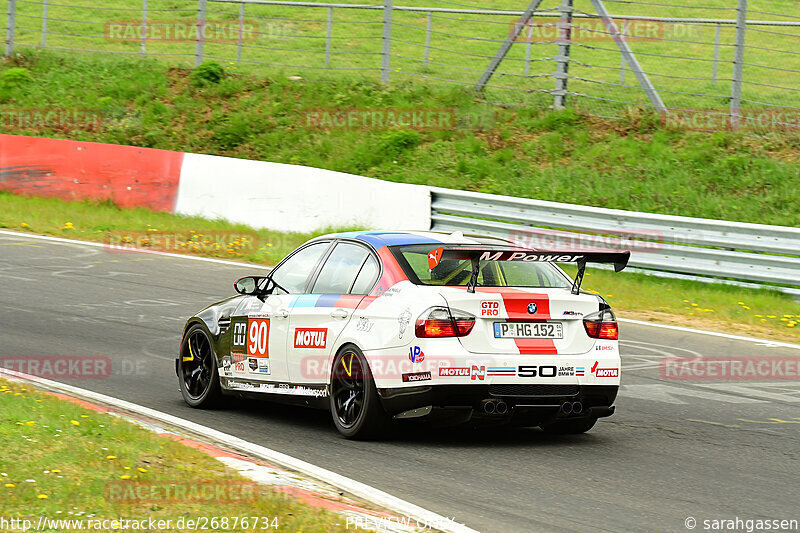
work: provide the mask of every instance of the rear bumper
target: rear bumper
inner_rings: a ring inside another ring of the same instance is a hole
[[[529,413],[533,416],[540,415],[544,419],[555,415],[565,402],[581,402],[588,414],[595,413],[601,416],[607,416],[614,410],[609,410],[616,398],[619,389],[618,385],[566,385],[532,384],[496,385],[480,384],[482,385],[432,385],[415,387],[382,389],[378,390],[385,410],[391,415],[429,406],[436,408],[471,408],[477,411],[484,400],[495,399],[504,401],[512,413]]]

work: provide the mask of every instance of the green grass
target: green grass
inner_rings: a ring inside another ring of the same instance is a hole
[[[800,303],[783,294],[767,290],[754,290],[722,285],[659,278],[635,273],[613,273],[605,270],[589,269],[583,285],[587,289],[602,294],[622,316],[755,336],[798,342],[800,326]],[[250,235],[261,244],[253,249],[237,246],[232,250],[199,246],[199,251],[190,246],[177,250],[168,250],[214,257],[231,258],[262,264],[274,264],[295,247],[316,234],[285,234],[263,231],[257,232],[246,226],[150,211],[144,209],[122,210],[112,205],[87,202],[70,202],[49,198],[28,198],[0,192],[0,227],[72,238],[107,242],[107,232],[140,233],[147,235],[154,229],[173,235],[186,235],[193,231],[203,235],[225,234]]]
[[[50,519],[141,519],[172,520],[173,526],[178,518],[255,516],[276,517],[281,531],[340,531],[336,516],[260,486],[255,486],[208,455],[116,417],[90,410],[78,404],[40,392],[27,385],[0,379],[0,496],[4,519],[27,517],[36,523],[41,514]],[[202,483],[225,490],[230,502],[205,501],[201,498],[177,497],[165,501],[154,498],[148,503],[121,503],[113,491],[118,487],[147,487],[149,482],[160,488],[170,484],[188,491]],[[242,492],[233,493],[234,487]]]
[[[205,43],[205,55],[221,62],[233,62],[237,71],[302,76],[315,79],[331,76],[359,77],[373,82],[379,78],[381,62],[382,10],[334,9],[330,69],[324,64],[327,9],[280,6],[248,6],[245,12],[246,22],[257,24],[258,38],[244,45],[239,62],[236,42]],[[455,85],[471,86],[476,82],[518,17],[437,13],[433,16],[430,58],[426,65],[424,48],[427,13],[394,12],[393,16],[391,77],[396,82],[444,79]],[[733,66],[735,28],[722,26],[718,82],[711,82],[715,25],[679,24],[656,30],[657,39],[631,41],[631,46],[668,107],[699,109],[726,109],[729,104]],[[576,30],[571,53],[569,91],[589,97],[572,97],[571,105],[600,114],[619,114],[625,107],[612,100],[642,105],[649,103],[629,70],[624,83],[620,83],[620,54],[614,43],[599,31]],[[800,32],[793,28],[750,28],[747,39],[744,99],[776,105],[796,105],[798,94],[790,89],[800,86],[800,55],[793,53],[800,42]],[[102,9],[76,9],[84,0],[63,0],[49,7],[48,46],[99,51],[118,51],[137,57],[141,52],[140,40],[121,42],[106,38],[104,22],[125,22],[136,25],[141,21],[141,3],[122,0],[104,0]],[[552,43],[555,17],[536,20],[545,25],[543,37],[534,35],[529,69],[526,75],[525,42],[514,44],[485,95],[489,101],[542,106],[552,105],[552,96],[539,92],[553,90],[557,45]],[[700,6],[687,1],[676,4],[607,2],[611,14],[736,19],[735,0],[707,0]],[[23,45],[41,45],[41,3],[18,2],[17,41]],[[177,21],[189,26],[196,22],[196,1],[176,0],[150,3],[150,16],[151,21]],[[149,42],[146,51],[175,66],[189,67],[194,62],[195,42]],[[498,0],[486,2],[443,2],[436,0],[401,0],[396,6],[473,7],[484,9],[524,10],[528,1]],[[798,17],[787,13],[791,2],[779,0],[750,0],[750,19],[798,21]],[[211,3],[208,21],[238,24],[238,5]],[[575,0],[575,13],[595,13],[589,0]],[[538,10],[554,12],[561,0],[544,0]],[[577,18],[575,24],[597,30],[603,27]],[[744,107],[764,107],[755,103],[745,103]],[[345,0],[341,3],[365,3],[360,0]],[[701,93],[710,96],[696,97],[685,93]],[[765,85],[782,86],[788,89],[776,89]],[[773,70],[777,60],[781,70]]]
[[[21,109],[39,110],[90,109],[102,117],[102,123],[4,123],[6,133],[106,142],[308,165],[399,182],[423,184],[555,201],[642,211],[793,226],[800,225],[800,135],[774,133],[748,137],[727,132],[707,133],[662,129],[657,117],[633,111],[620,120],[606,121],[571,111],[545,112],[529,109],[501,109],[476,102],[469,90],[408,80],[386,87],[370,82],[339,78],[313,83],[291,81],[282,76],[272,77],[227,73],[220,82],[197,87],[190,70],[171,68],[155,60],[31,51],[3,64],[0,76],[14,68],[26,68],[31,79],[0,87],[0,117]],[[410,109],[455,109],[460,114],[478,117],[483,127],[462,126],[447,130],[350,130],[307,128],[304,121],[306,110],[319,108]]]

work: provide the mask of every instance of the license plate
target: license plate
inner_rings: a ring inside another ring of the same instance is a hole
[[[559,339],[563,338],[563,327],[561,323],[541,323],[519,322],[494,322],[494,338],[530,338]]]

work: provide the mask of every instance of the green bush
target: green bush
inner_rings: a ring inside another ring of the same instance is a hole
[[[6,88],[17,87],[33,81],[33,77],[28,69],[23,67],[12,67],[0,73],[0,87]]]
[[[214,61],[206,61],[192,70],[191,75],[192,84],[198,87],[202,87],[219,83],[223,78],[225,73],[223,67]]]

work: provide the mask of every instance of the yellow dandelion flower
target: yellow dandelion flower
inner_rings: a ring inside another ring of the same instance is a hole
[[[79,426],[80,424],[81,423],[75,420],[71,420],[70,423],[75,426]]]
[[[109,455],[106,457],[108,460],[112,460],[118,458],[114,455]]]
[[[691,306],[694,307],[698,307],[698,304],[694,303],[691,303]]]
[[[89,418],[89,416],[87,415],[80,415],[82,419],[83,418]]]
[[[751,310],[751,308],[750,307],[745,305],[744,307],[743,305],[743,309],[747,310]]]
[[[740,305],[745,305],[744,302],[738,301],[737,304]]]
[[[45,494],[40,494],[36,497],[39,499],[48,499],[48,496]]]
[[[15,486],[15,484],[11,483],[6,483],[4,486],[7,488],[14,488]]]
[[[126,480],[131,479],[131,476],[126,474],[120,476],[120,479]]]
[[[126,470],[130,470],[132,468],[128,466],[126,466],[122,467]]]
[[[25,424],[29,426],[31,426],[35,425],[35,421],[27,421]]]
[[[18,392],[14,393],[14,396],[21,396],[22,394],[21,392]]]
[[[55,474],[61,473],[61,470],[59,469],[54,469],[50,471],[53,473],[57,473]]]
[[[148,471],[147,469],[141,468],[137,468],[138,471],[142,473],[147,473]]]

